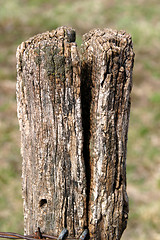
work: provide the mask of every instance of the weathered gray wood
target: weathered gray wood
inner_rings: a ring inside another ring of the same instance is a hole
[[[78,237],[83,231],[84,226],[88,226],[92,238],[99,240],[119,240],[127,224],[128,212],[128,199],[126,191],[126,162],[127,140],[130,106],[130,94],[132,86],[132,73],[134,57],[131,38],[128,34],[107,29],[102,30],[96,29],[84,35],[84,42],[81,48],[81,65],[75,41],[75,32],[72,28],[61,27],[54,31],[38,35],[21,44],[17,50],[17,110],[21,133],[21,150],[23,158],[22,176],[23,180],[24,217],[25,234],[32,234],[39,226],[42,232],[58,236],[64,227],[67,227],[70,237]]]
[[[128,214],[128,199],[126,191],[126,165],[127,137],[129,117],[130,107],[130,94],[132,86],[132,72],[134,55],[132,47],[132,43],[131,36],[122,31],[118,32],[110,29],[106,29],[102,30],[96,29],[84,35],[81,58],[82,58],[82,101],[83,127],[85,131],[85,150],[86,172],[88,172],[87,181],[88,193],[88,224],[90,232],[90,236],[98,240],[119,240],[123,232],[126,227]]]
[[[39,226],[41,231],[57,237],[65,226],[69,231],[69,236],[79,236],[86,225],[86,187],[85,166],[83,156],[81,109],[80,88],[80,62],[75,41],[75,32],[72,28],[61,27],[54,31],[38,35],[21,44],[17,50],[17,110],[21,133],[21,152],[23,157],[22,176],[23,182],[22,186],[23,190],[24,210],[24,225],[26,234],[33,234]]]

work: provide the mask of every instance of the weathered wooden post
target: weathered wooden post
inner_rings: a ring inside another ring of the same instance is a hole
[[[18,48],[17,53],[17,90],[18,116],[21,133],[21,149],[23,160],[22,176],[23,180],[24,220],[25,233],[28,234],[34,233],[39,226],[42,231],[58,236],[64,227],[68,228],[70,236],[79,236],[86,225],[86,186],[85,167],[83,155],[81,109],[80,88],[80,62],[75,41],[75,30],[63,27],[53,31],[38,35],[21,44]]]
[[[131,37],[124,32],[118,32],[107,29],[102,30],[94,30],[84,35],[84,42],[81,48],[80,59],[75,41],[75,32],[72,28],[62,27],[54,31],[38,35],[21,44],[17,50],[17,110],[21,133],[21,150],[23,158],[22,176],[23,180],[24,220],[25,233],[33,234],[39,226],[42,232],[58,236],[64,227],[68,229],[70,237],[79,237],[85,227],[89,227],[90,237],[97,239],[119,240],[126,226],[128,213],[128,200],[126,190],[126,150],[130,105],[130,95],[132,83],[133,53]]]
[[[90,232],[90,236],[96,239],[102,239],[115,240],[120,239],[123,232],[126,227],[128,215],[128,199],[126,191],[126,163],[127,137],[129,117],[130,107],[130,94],[132,86],[132,72],[134,56],[131,37],[123,31],[118,32],[110,29],[100,30],[96,29],[84,35],[84,42],[82,48],[82,113],[84,114],[83,118],[89,121],[83,123],[85,131],[91,136],[85,136],[89,154],[88,168],[90,183],[88,183],[89,188],[88,193],[89,204],[88,209],[88,224]]]

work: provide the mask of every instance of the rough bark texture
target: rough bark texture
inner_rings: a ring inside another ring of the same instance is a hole
[[[118,32],[109,29],[99,30],[94,30],[84,35],[84,42],[81,48],[81,64],[75,41],[75,32],[72,28],[61,27],[54,31],[38,35],[21,44],[17,50],[17,110],[21,133],[21,150],[23,158],[22,176],[23,180],[24,217],[25,234],[32,234],[39,226],[42,232],[58,236],[65,226],[69,231],[69,236],[78,237],[82,232],[84,227],[88,226],[92,238],[99,240],[119,240],[127,224],[128,210],[128,199],[126,191],[126,165],[127,137],[130,107],[130,95],[132,84],[132,72],[134,56],[131,37],[123,31]]]
[[[23,158],[22,174],[23,182],[22,186],[23,190],[24,210],[24,225],[26,234],[33,234],[39,226],[41,231],[50,234],[58,236],[64,227],[68,228],[70,236],[79,236],[86,225],[86,189],[85,166],[83,156],[81,108],[80,89],[80,62],[75,41],[75,32],[72,28],[61,27],[54,31],[38,35],[21,44],[17,50],[17,110],[21,133],[21,151]]]
[[[126,165],[127,137],[130,107],[130,94],[132,86],[132,73],[134,53],[133,53],[131,36],[121,31],[119,32],[108,29],[101,30],[97,29],[90,32],[84,35],[84,43],[82,47],[82,106],[83,119],[87,119],[87,122],[83,121],[83,126],[88,136],[86,139],[86,151],[89,158],[88,163],[86,167],[90,182],[87,184],[88,188],[87,192],[89,205],[87,210],[88,212],[88,224],[90,232],[90,236],[96,239],[101,239],[116,240],[120,239],[123,232],[126,227],[128,214],[128,199],[126,191]]]

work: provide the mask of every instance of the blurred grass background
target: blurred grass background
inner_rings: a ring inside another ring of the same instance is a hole
[[[16,73],[16,60],[15,55],[17,46],[23,41],[34,35],[45,31],[54,29],[62,25],[70,26],[76,29],[77,35],[77,44],[81,44],[82,35],[93,28],[101,28],[106,27],[125,30],[132,35],[134,45],[135,57],[135,63],[133,77],[132,104],[128,140],[127,169],[127,186],[130,203],[130,210],[127,230],[123,235],[122,240],[151,240],[156,240],[160,239],[160,144],[160,0],[136,0],[132,1],[122,0],[36,0],[0,0],[0,231],[11,231],[23,233],[23,217],[21,193],[21,169],[20,142],[20,135],[16,113],[16,99],[15,95]]]

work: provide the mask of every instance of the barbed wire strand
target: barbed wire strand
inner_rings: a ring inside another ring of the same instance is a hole
[[[28,235],[22,235],[17,233],[9,232],[0,232],[0,238],[15,239],[24,239],[29,240],[38,239],[49,239],[56,240],[59,238],[57,237],[46,234],[41,233],[42,237],[41,235],[42,238],[41,238],[38,236],[36,235],[38,234]],[[67,237],[64,239],[69,240],[76,240],[80,238],[75,238]]]

